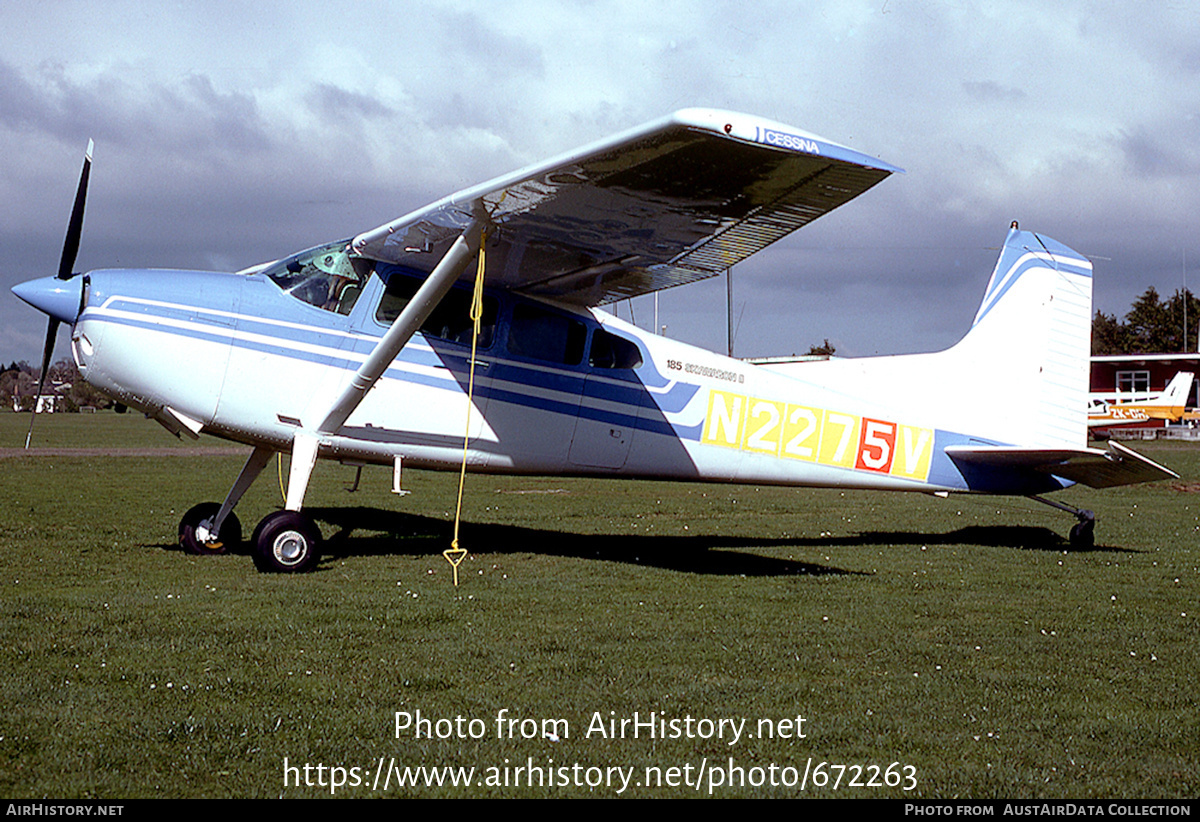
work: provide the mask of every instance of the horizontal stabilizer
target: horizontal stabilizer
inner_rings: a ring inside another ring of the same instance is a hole
[[[948,456],[955,461],[1000,468],[1035,470],[1095,488],[1105,488],[1175,478],[1179,475],[1114,441],[1109,441],[1107,450],[1090,448],[1080,449],[1041,449],[995,446],[950,446],[945,449]]]

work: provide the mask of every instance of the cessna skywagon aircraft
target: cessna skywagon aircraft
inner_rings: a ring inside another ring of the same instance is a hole
[[[1155,419],[1178,421],[1184,417],[1186,402],[1195,376],[1189,372],[1178,372],[1162,393],[1136,398],[1122,399],[1130,395],[1094,393],[1089,396],[1088,427],[1112,427],[1137,423]]]
[[[1079,482],[1099,488],[1176,476],[1115,442],[1103,450],[1087,448],[1086,409],[1092,274],[1090,261],[1056,241],[1012,227],[969,333],[955,347],[940,353],[759,367],[650,334],[599,309],[604,304],[711,277],[872,187],[899,169],[826,139],[756,117],[714,110],[687,110],[458,193],[375,229],[237,273],[149,270],[71,272],[80,236],[90,145],[58,276],[17,285],[16,294],[50,316],[43,366],[46,373],[58,323],[71,323],[73,357],[90,384],[182,435],[210,434],[249,445],[251,453],[223,502],[197,504],[179,523],[180,543],[194,553],[223,553],[242,539],[233,508],[277,451],[292,454],[285,509],[268,514],[253,531],[252,554],[260,571],[310,570],[318,561],[321,533],[302,505],[316,460],[400,466],[502,473],[559,474],[927,492],[1026,495],[1077,515],[1071,544],[1092,544],[1093,514],[1041,497]],[[1023,397],[1027,411],[1011,414],[1011,397]]]

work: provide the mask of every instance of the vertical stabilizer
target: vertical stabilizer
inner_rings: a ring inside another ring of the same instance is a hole
[[[969,333],[954,350],[1009,397],[1000,410],[1011,419],[995,421],[994,427],[1008,432],[1004,439],[1035,447],[1086,447],[1092,284],[1092,265],[1087,259],[1057,241],[1013,228],[1009,234]]]
[[[948,350],[934,353],[836,360],[799,364],[774,370],[848,393],[865,392],[887,404],[882,413],[925,422],[926,426],[969,437],[975,443],[1037,449],[1086,448],[1090,350],[1092,266],[1086,258],[1050,238],[1013,228],[1009,233],[970,330],[960,342]]]
[[[1164,391],[1162,405],[1166,406],[1174,413],[1182,414],[1192,387],[1194,376],[1191,372],[1177,372]]]

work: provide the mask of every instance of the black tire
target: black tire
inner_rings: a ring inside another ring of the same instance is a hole
[[[254,562],[259,571],[269,573],[301,573],[312,569],[318,563],[321,540],[320,531],[309,517],[301,512],[283,510],[270,514],[259,523],[252,538],[252,546]]]
[[[1095,523],[1094,518],[1090,518],[1082,520],[1071,528],[1069,535],[1069,543],[1072,550],[1086,550],[1094,547],[1094,533]]]
[[[233,512],[228,515],[215,541],[202,541],[196,537],[196,529],[205,520],[211,521],[218,514],[221,504],[213,502],[207,502],[196,505],[185,514],[179,523],[178,536],[179,545],[186,553],[197,555],[221,555],[236,549],[242,543],[242,530],[240,522]]]

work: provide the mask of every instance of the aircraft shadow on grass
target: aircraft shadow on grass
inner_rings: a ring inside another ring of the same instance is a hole
[[[736,549],[775,548],[823,549],[841,547],[958,545],[1062,552],[1068,549],[1067,541],[1050,529],[1026,526],[969,526],[942,534],[895,531],[871,531],[845,536],[763,538],[720,535],[583,534],[511,525],[464,522],[460,530],[460,543],[476,554],[525,553],[624,563],[702,575],[762,577],[864,575],[869,573],[814,563],[763,556]],[[451,544],[453,523],[438,518],[361,506],[344,508],[312,508],[307,510],[317,520],[335,529],[325,540],[323,554],[333,558],[393,555],[438,555]],[[1128,550],[1099,547],[1092,550],[1113,551]]]
[[[729,549],[801,545],[804,541],[786,538],[771,539],[713,535],[583,534],[510,525],[463,522],[460,529],[460,544],[477,554],[526,553],[624,563],[704,575],[749,577],[851,575],[859,572],[817,564],[762,556]],[[350,508],[309,508],[311,516],[338,529],[324,542],[325,555],[333,557],[400,554],[439,554],[452,543],[453,523],[436,518],[364,507]],[[356,536],[355,531],[373,532]]]
[[[895,545],[937,545],[942,546],[955,545],[1008,548],[1033,551],[1071,552],[1076,554],[1097,552],[1140,553],[1132,549],[1096,545],[1090,548],[1072,547],[1068,540],[1049,528],[1029,526],[967,526],[943,534],[904,532],[864,532],[852,537],[832,537],[821,540],[812,540],[813,545]]]

